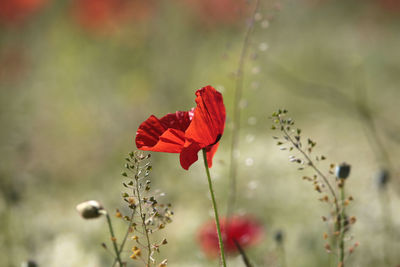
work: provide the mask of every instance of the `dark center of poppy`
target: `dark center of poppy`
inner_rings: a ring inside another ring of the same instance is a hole
[[[216,145],[214,144],[218,143],[222,136],[223,135],[219,134],[216,139],[214,143],[209,146],[211,146]]]

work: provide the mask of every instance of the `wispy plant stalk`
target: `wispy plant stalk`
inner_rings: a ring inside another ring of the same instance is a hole
[[[240,56],[238,66],[236,73],[236,78],[234,95],[233,110],[233,118],[232,137],[230,151],[230,163],[229,170],[230,188],[230,192],[227,209],[227,218],[229,218],[233,211],[235,207],[237,187],[237,175],[238,165],[237,158],[235,154],[239,146],[240,120],[241,117],[240,102],[242,98],[242,94],[244,83],[244,74],[245,64],[247,59],[248,53],[251,37],[254,27],[255,19],[255,15],[258,11],[260,4],[260,0],[256,0],[254,8],[251,14],[250,20],[247,27],[244,38],[243,42]]]

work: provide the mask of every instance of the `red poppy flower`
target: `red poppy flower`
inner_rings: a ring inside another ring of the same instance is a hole
[[[253,245],[260,241],[263,233],[263,228],[255,219],[249,216],[234,216],[227,220],[224,218],[220,220],[221,231],[224,241],[224,248],[227,253],[233,254],[239,251],[238,250],[235,241],[243,248]],[[214,219],[213,220],[204,224],[201,228],[198,235],[198,240],[205,254],[210,257],[215,257],[219,255],[219,244],[217,231]]]
[[[142,150],[172,153],[180,153],[180,162],[182,167],[187,170],[198,158],[197,154],[201,149],[205,148],[207,153],[207,161],[210,168],[212,165],[212,159],[218,147],[219,142],[224,130],[226,113],[222,95],[211,86],[206,86],[196,91],[196,99],[197,107],[189,111],[178,111],[174,113],[170,113],[159,119],[153,115],[151,116],[139,126],[136,136],[136,145],[138,149]]]
[[[17,25],[22,23],[30,16],[36,12],[43,7],[47,0],[0,0],[0,22],[9,25]]]

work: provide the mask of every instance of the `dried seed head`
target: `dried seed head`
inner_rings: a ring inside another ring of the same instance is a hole
[[[160,267],[166,267],[167,265],[167,259],[165,259],[157,266]]]
[[[120,209],[116,209],[115,217],[116,216],[118,218],[122,218],[123,217],[120,211],[118,210]]]
[[[324,240],[328,239],[328,234],[326,233],[323,234],[323,238]]]
[[[331,253],[331,247],[327,242],[324,247],[327,253]]]
[[[128,203],[133,204],[135,204],[135,198],[131,197],[128,198]]]
[[[132,254],[130,256],[131,259],[138,259],[136,258],[141,256],[141,249],[135,246],[132,248]]]
[[[100,217],[103,213],[104,215],[104,209],[101,204],[98,201],[92,200],[84,202],[83,202],[77,205],[76,208],[76,209],[81,216],[85,219],[91,219]]]

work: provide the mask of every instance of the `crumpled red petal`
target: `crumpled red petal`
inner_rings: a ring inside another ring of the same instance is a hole
[[[181,166],[187,170],[198,158],[198,151],[203,148],[206,148],[208,166],[212,168],[212,159],[218,148],[219,141],[224,131],[226,113],[222,95],[211,86],[206,86],[196,91],[196,99],[197,107],[195,108],[193,118],[188,128],[185,133],[186,142],[180,156]]]
[[[202,148],[204,148],[217,143],[223,134],[225,123],[226,112],[221,93],[217,92],[212,86],[206,86],[196,91],[196,100],[197,106],[194,112],[193,119],[185,133],[185,137],[190,141],[199,143]]]
[[[185,131],[188,127],[190,123],[190,112],[184,111],[178,111],[175,113],[171,113],[159,119],[153,115],[151,116],[139,126],[136,136],[135,142],[138,149],[157,152],[180,153],[185,142]]]
[[[197,143],[191,143],[189,144],[184,146],[180,154],[180,163],[183,169],[188,170],[191,165],[198,160],[198,153],[201,149],[200,145]]]

